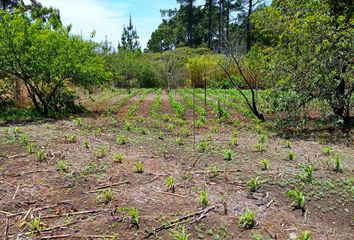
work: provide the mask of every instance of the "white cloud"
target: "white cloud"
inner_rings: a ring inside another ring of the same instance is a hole
[[[73,24],[72,32],[79,35],[82,31],[83,36],[87,38],[95,29],[96,33],[95,41],[104,41],[106,35],[115,47],[120,38],[123,26],[127,21],[126,16],[127,14],[126,5],[122,4],[117,4],[113,6],[104,6],[103,2],[98,0],[41,0],[42,5],[47,6],[52,6],[59,9],[61,18],[64,25]]]

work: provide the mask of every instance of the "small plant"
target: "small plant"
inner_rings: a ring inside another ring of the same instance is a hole
[[[269,168],[269,161],[266,159],[262,159],[260,162],[261,170],[264,171],[268,170]]]
[[[307,165],[305,166],[304,167],[304,174],[307,181],[311,182],[313,179],[314,172],[315,168],[313,165]]]
[[[56,165],[58,171],[60,172],[64,172],[68,169],[67,168],[64,161],[62,160],[60,161],[58,161]]]
[[[337,156],[333,157],[332,161],[333,161],[334,168],[332,169],[336,172],[343,172],[342,159],[343,158],[339,155],[335,155]]]
[[[212,177],[216,177],[218,174],[218,172],[216,164],[212,164],[212,166],[211,164],[209,168],[211,176]]]
[[[138,209],[132,208],[129,209],[130,221],[131,225],[134,226],[139,227],[139,214],[137,210]]]
[[[182,130],[182,135],[186,137],[187,137],[191,135],[192,135],[192,134],[191,130],[186,127],[183,127]]]
[[[37,217],[33,218],[29,224],[30,229],[34,232],[39,232],[41,228],[40,217]]]
[[[178,144],[180,146],[184,145],[185,143],[184,139],[180,137],[177,137],[175,141],[177,145]]]
[[[168,126],[168,130],[169,132],[173,132],[175,130],[175,126],[173,124],[169,124]]]
[[[175,181],[173,177],[174,176],[168,176],[166,180],[167,182],[167,188],[169,192],[170,190],[173,194],[175,191]]]
[[[232,137],[238,137],[238,130],[235,129],[232,134]]]
[[[256,151],[257,152],[264,153],[265,151],[265,147],[263,143],[257,143],[259,144],[255,144],[254,147]]]
[[[293,151],[288,151],[288,159],[290,160],[294,160],[295,158],[295,152]]]
[[[116,153],[114,156],[114,162],[117,163],[121,164],[123,161],[125,157],[123,153]]]
[[[113,194],[111,189],[109,188],[107,189],[105,189],[100,192],[99,195],[97,195],[96,199],[98,203],[102,203],[106,204],[110,202],[113,198]]]
[[[216,117],[219,122],[223,122],[223,121],[227,120],[227,119],[229,116],[229,114],[226,109],[224,109],[221,105],[220,101],[218,101],[217,106],[214,110],[214,111],[216,115]]]
[[[137,160],[135,167],[135,173],[143,173],[143,166],[142,162],[138,161]]]
[[[90,147],[89,141],[86,139],[84,139],[82,145],[83,143],[84,148],[89,149]]]
[[[250,193],[251,192],[256,192],[260,187],[259,177],[258,176],[254,178],[249,181],[248,181],[247,185],[248,185]]]
[[[304,210],[305,206],[305,198],[303,194],[297,189],[293,189],[295,190],[289,190],[287,194],[289,198],[293,199],[294,201],[291,205],[297,209],[301,209]]]
[[[103,146],[101,146],[96,150],[95,154],[97,158],[103,158],[108,156],[108,151],[107,147]]]
[[[37,159],[40,161],[44,161],[47,157],[47,155],[44,149],[40,149],[37,153]]]
[[[199,151],[199,153],[205,153],[207,149],[207,143],[203,140],[201,140],[198,145]]]
[[[243,227],[243,228],[250,229],[254,227],[255,223],[254,216],[254,212],[248,209],[246,209],[246,213],[245,214],[240,216],[239,219],[239,225]]]
[[[165,136],[164,132],[160,131],[158,133],[158,137],[161,141],[162,140],[166,137]]]
[[[333,151],[331,147],[330,146],[326,146],[322,149],[322,153],[325,155],[330,155],[332,152]]]
[[[128,122],[126,122],[124,126],[124,130],[129,131],[131,131],[132,127],[132,123]]]
[[[82,126],[83,125],[82,120],[82,118],[77,118],[73,120],[74,124],[76,124],[78,126]]]
[[[233,151],[230,149],[226,149],[225,151],[224,149],[223,159],[227,161],[231,161],[233,158]]]
[[[29,143],[29,136],[28,136],[24,134],[22,136],[21,134],[20,141],[23,146],[27,146]]]
[[[256,234],[252,235],[252,240],[262,240],[262,236],[259,234]]]
[[[170,115],[166,114],[163,114],[162,117],[163,121],[168,122],[172,121],[171,120],[171,119]]]
[[[69,138],[69,142],[72,143],[76,143],[77,141],[77,135],[76,134],[72,134]]]
[[[265,143],[268,138],[269,137],[265,134],[261,134],[260,136],[259,143]]]
[[[127,137],[123,134],[122,134],[118,136],[116,140],[117,144],[122,145],[127,144]]]
[[[238,138],[237,137],[233,137],[230,142],[230,145],[233,146],[237,146],[238,144]]]
[[[140,132],[142,135],[147,135],[149,132],[147,128],[142,128],[141,127]]]
[[[208,204],[207,194],[206,190],[202,190],[199,200],[199,201],[203,208],[206,208]]]
[[[29,144],[26,146],[28,154],[30,154],[34,153],[33,146],[33,144]]]
[[[311,233],[308,231],[303,231],[305,232],[302,232],[299,238],[296,239],[298,240],[311,240],[312,238],[311,237]]]
[[[286,143],[286,147],[290,149],[292,148],[292,144],[291,141],[287,140]]]
[[[190,235],[191,234],[188,234],[185,227],[183,226],[179,226],[175,229],[173,229],[170,231],[170,235],[172,238],[172,240],[188,240]]]

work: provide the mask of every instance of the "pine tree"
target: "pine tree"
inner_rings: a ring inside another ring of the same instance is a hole
[[[130,14],[129,22],[128,27],[124,26],[122,35],[121,40],[121,41],[118,45],[118,50],[121,51],[128,51],[132,52],[137,50],[140,49],[139,37],[137,31],[134,27],[132,23],[132,19]]]

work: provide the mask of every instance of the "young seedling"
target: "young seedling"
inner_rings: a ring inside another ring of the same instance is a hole
[[[29,144],[26,146],[28,154],[30,154],[34,153],[33,146],[33,144]]]
[[[311,233],[308,231],[304,231],[304,233],[303,231],[298,239],[299,240],[311,240],[312,238],[311,237]]]
[[[140,132],[142,135],[147,135],[149,131],[148,130],[147,128],[142,128],[141,127]]]
[[[39,232],[41,228],[40,217],[36,217],[34,218],[33,218],[29,224],[29,226],[33,233],[34,232]]]
[[[135,167],[135,173],[143,173],[143,166],[142,162],[138,161],[137,160]]]
[[[21,134],[20,141],[23,146],[27,146],[29,143],[29,136],[28,136],[24,134],[22,136]]]
[[[124,126],[124,130],[129,131],[131,131],[132,127],[132,123],[128,122],[126,122]]]
[[[208,205],[207,193],[206,190],[202,190],[199,200],[199,201],[203,208],[206,208]]]
[[[291,141],[287,140],[286,142],[286,146],[289,150],[290,149],[292,148],[292,144]]]
[[[184,145],[185,143],[184,139],[180,137],[177,137],[175,141],[177,145],[178,144],[180,146]]]
[[[238,138],[237,137],[233,137],[230,142],[230,145],[233,146],[237,146],[238,144]]]
[[[264,144],[268,138],[269,137],[265,134],[261,134],[260,136],[259,143],[263,143]]]
[[[130,218],[130,222],[132,226],[139,228],[139,214],[137,210],[138,209],[132,208],[129,209]]]
[[[172,121],[171,120],[171,119],[170,115],[166,114],[163,114],[162,117],[163,121],[168,122]]]
[[[198,145],[199,151],[199,153],[205,153],[207,149],[207,143],[203,140],[201,140]]]
[[[247,184],[250,192],[256,192],[260,187],[259,177],[258,176],[254,178],[249,181],[248,182]]]
[[[179,226],[175,229],[173,229],[170,231],[170,235],[172,238],[172,240],[188,240],[190,236],[190,234],[188,234],[185,227],[183,226]]]
[[[58,161],[56,165],[57,169],[57,171],[61,172],[65,172],[67,169],[67,168],[64,161],[62,160],[60,161]]]
[[[37,159],[40,161],[44,161],[47,157],[47,155],[44,149],[40,149],[37,153]]]
[[[246,229],[250,229],[254,227],[255,223],[254,216],[254,212],[248,209],[246,209],[246,213],[245,214],[240,216],[239,218],[239,222],[238,222],[240,226]]]
[[[73,134],[69,137],[69,142],[72,143],[76,143],[77,141],[77,136],[75,133]]]
[[[325,155],[329,156],[332,152],[333,151],[331,147],[330,146],[326,146],[322,149],[322,153]]]
[[[225,151],[224,149],[224,154],[223,156],[225,157],[223,157],[225,161],[231,161],[233,158],[233,151],[230,149],[226,149]]]
[[[288,154],[288,159],[290,160],[294,160],[295,158],[295,152],[293,151],[289,151]]]
[[[232,134],[232,137],[238,137],[238,130],[235,129]]]
[[[164,140],[165,136],[164,132],[160,131],[158,133],[158,137],[160,140]]]
[[[72,121],[78,126],[82,126],[83,125],[82,122],[82,118],[77,118]]]
[[[108,151],[107,147],[103,146],[100,146],[96,151],[95,153],[97,158],[103,158],[108,156]]]
[[[113,198],[113,194],[111,189],[110,188],[102,190],[97,196],[96,199],[98,203],[102,203],[106,204],[110,202]]]
[[[256,152],[264,153],[265,151],[265,147],[263,143],[259,143],[254,145]]]
[[[89,141],[86,139],[84,139],[82,145],[83,143],[84,148],[89,149],[90,147]]]
[[[211,164],[209,168],[210,174],[210,175],[212,178],[217,176],[218,174],[217,165],[216,164],[212,164],[212,166]]]
[[[291,204],[294,208],[304,210],[305,208],[305,198],[303,194],[297,189],[293,189],[295,190],[289,190],[287,194],[289,198],[293,199],[294,200],[292,204]]]
[[[308,165],[304,166],[304,173],[305,179],[309,182],[311,182],[313,179],[314,172],[315,168],[314,166],[310,164],[311,165]]]
[[[168,176],[166,180],[167,182],[167,190],[173,193],[175,192],[175,181],[173,177],[174,176]]]
[[[127,137],[123,134],[122,134],[118,136],[116,140],[117,144],[122,145],[127,144]]]
[[[269,168],[269,161],[266,159],[262,159],[260,162],[261,170],[264,171],[268,170]]]
[[[175,126],[173,124],[169,124],[168,126],[168,130],[169,132],[173,132],[175,130]]]
[[[123,153],[116,153],[114,156],[114,162],[117,163],[121,164],[123,161],[125,157]]]
[[[339,155],[335,155],[337,156],[333,157],[332,161],[333,161],[334,168],[332,169],[336,172],[343,172],[342,159],[343,158]]]

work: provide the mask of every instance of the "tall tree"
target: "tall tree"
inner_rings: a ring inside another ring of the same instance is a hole
[[[184,5],[188,5],[188,43],[190,47],[194,47],[193,40],[193,35],[194,19],[193,8],[193,4],[195,0],[177,0],[177,3]]]
[[[140,49],[139,37],[137,31],[134,27],[132,21],[131,15],[130,15],[128,27],[124,26],[122,35],[121,40],[121,41],[118,45],[118,50],[129,51],[131,52]]]

